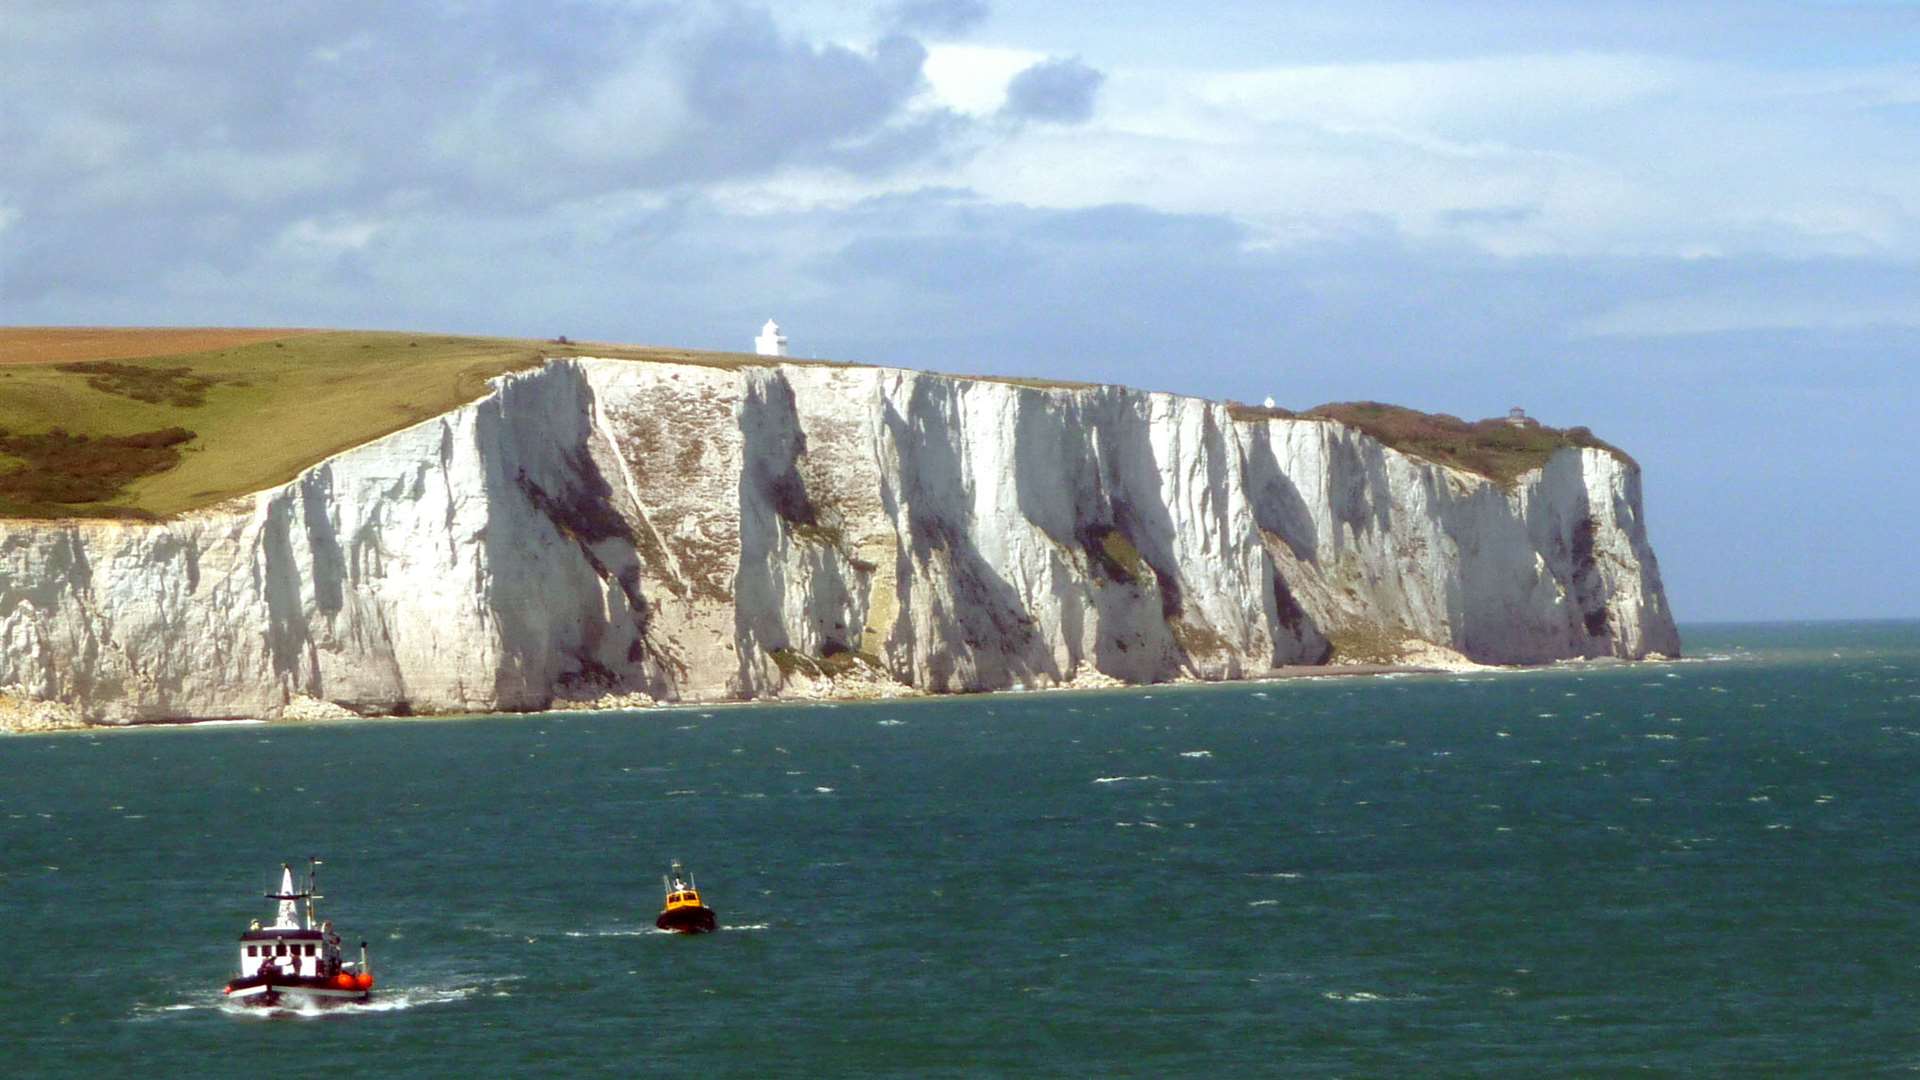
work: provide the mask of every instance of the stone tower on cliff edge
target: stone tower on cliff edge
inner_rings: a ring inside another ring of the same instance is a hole
[[[788,339],[780,332],[778,324],[770,318],[764,325],[754,342],[756,354],[767,356],[787,356]]]

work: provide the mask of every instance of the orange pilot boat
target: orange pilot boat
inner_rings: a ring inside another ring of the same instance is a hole
[[[669,874],[663,879],[666,892],[663,909],[656,919],[656,927],[666,931],[688,934],[712,932],[717,929],[717,919],[714,911],[704,904],[691,877],[677,859],[672,861]]]

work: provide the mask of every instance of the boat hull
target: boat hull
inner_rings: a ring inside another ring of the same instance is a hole
[[[341,988],[331,980],[295,978],[269,981],[255,978],[233,980],[226,987],[225,994],[228,1000],[245,1006],[264,1007],[343,1004],[368,1001],[371,997],[371,990]]]
[[[686,906],[663,911],[656,919],[656,928],[676,933],[689,934],[712,932],[717,929],[717,917],[712,909],[702,906]]]

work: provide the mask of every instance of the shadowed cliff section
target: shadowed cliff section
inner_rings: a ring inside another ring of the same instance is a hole
[[[734,585],[734,636],[738,657],[738,681],[743,694],[776,689],[793,664],[816,669],[821,661],[855,651],[857,631],[865,617],[854,578],[858,572],[844,548],[844,529],[836,514],[811,492],[799,468],[808,451],[791,384],[777,371],[748,373],[738,415],[744,465],[739,482],[740,550]]]
[[[557,696],[590,698],[607,692],[670,693],[670,666],[649,641],[652,606],[642,589],[643,574],[634,522],[638,508],[623,507],[624,496],[608,479],[601,463],[613,450],[597,446],[597,403],[591,386],[574,365],[557,363],[537,376],[507,380],[494,399],[478,410],[476,431],[500,505],[485,531],[489,600],[500,626],[501,661],[496,696],[505,707],[543,707]]]
[[[898,495],[905,512],[907,531],[896,568],[902,602],[897,633],[946,646],[931,653],[925,670],[911,672],[916,681],[939,690],[1015,686],[1060,677],[1050,655],[1038,646],[1033,621],[1019,592],[1002,577],[974,540],[974,497],[955,385],[945,380],[915,380],[903,414],[890,400],[883,405],[882,423],[900,463]]]

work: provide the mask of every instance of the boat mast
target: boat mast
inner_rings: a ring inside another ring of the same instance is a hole
[[[321,898],[317,892],[317,866],[322,864],[321,860],[311,856],[307,884],[305,892],[306,904],[306,928],[312,930],[318,925],[315,913],[313,900]]]
[[[298,902],[303,894],[294,891],[294,883],[290,864],[283,863],[283,872],[279,891],[266,894],[267,898],[278,901],[275,923],[273,929],[300,929]]]
[[[278,904],[274,929],[313,929],[317,924],[313,901],[319,897],[316,886],[316,867],[322,863],[319,859],[310,857],[310,865],[305,889],[296,891],[290,864],[283,863],[283,872],[279,891],[266,894],[267,898],[276,900]],[[305,926],[302,925],[300,903],[305,900]]]

